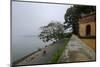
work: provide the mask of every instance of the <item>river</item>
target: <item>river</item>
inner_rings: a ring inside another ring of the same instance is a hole
[[[12,51],[11,49],[12,54],[11,52],[12,56],[11,54],[12,58],[11,56],[12,62],[13,62],[31,53],[37,50],[39,49],[37,48],[42,48],[46,46],[44,45],[48,45],[52,42],[45,43],[41,41],[43,40],[40,40],[38,36],[17,36],[14,38],[13,36],[12,41]]]

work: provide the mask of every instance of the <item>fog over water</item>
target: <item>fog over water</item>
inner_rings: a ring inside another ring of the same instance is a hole
[[[64,21],[64,15],[66,11],[71,5],[67,5],[51,4],[35,3],[21,2],[17,2],[13,1],[12,4],[12,61],[18,60],[19,59],[26,55],[27,55],[35,51],[39,48],[43,48],[46,45],[48,45],[52,42],[44,43],[43,44],[42,40],[40,40],[38,36],[41,30],[40,31],[40,27],[46,25],[52,21],[52,20],[55,21],[60,21],[62,24]]]

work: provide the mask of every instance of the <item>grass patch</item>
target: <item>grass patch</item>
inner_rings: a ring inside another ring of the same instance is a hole
[[[64,41],[64,43],[62,47],[58,47],[55,49],[57,49],[54,53],[51,59],[48,63],[57,63],[60,57],[65,49],[65,47],[67,44],[70,38],[65,38]],[[62,45],[62,44],[61,43],[61,45]]]

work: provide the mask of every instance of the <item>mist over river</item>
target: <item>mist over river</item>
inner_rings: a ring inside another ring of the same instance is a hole
[[[37,48],[42,48],[46,45],[48,45],[52,42],[45,43],[41,42],[43,41],[39,39],[38,35],[39,35],[41,31],[40,27],[43,26],[45,26],[53,20],[54,21],[58,21],[62,23],[64,22],[64,16],[66,12],[66,10],[72,5],[61,5],[55,4],[37,3],[21,2],[16,1],[12,1],[12,21],[11,26],[12,24],[11,28],[12,26],[12,33],[11,31],[12,35],[11,34],[12,38],[11,51],[11,56],[12,62],[17,60],[37,50],[39,49]]]
[[[37,50],[39,49],[37,48],[42,48],[46,46],[44,45],[50,45],[48,44],[53,43],[51,42],[45,43],[41,41],[43,40],[40,40],[38,36],[33,36],[29,35],[31,36],[17,36],[16,39],[12,39],[12,61],[15,61],[33,52]]]

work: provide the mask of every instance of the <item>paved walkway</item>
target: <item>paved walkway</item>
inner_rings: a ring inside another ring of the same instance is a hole
[[[82,42],[77,36],[73,35],[72,36],[67,46],[66,47],[65,51],[63,53],[58,62],[61,63],[65,62],[69,62],[82,61],[90,61],[95,60],[95,52],[92,50],[94,49],[92,49]]]
[[[49,62],[51,58],[55,51],[57,51],[57,48],[62,47],[64,45],[64,41],[62,40],[57,42],[53,44],[52,44],[47,47],[46,47],[34,54],[28,57],[22,61],[16,64],[18,65],[22,65],[35,64],[45,64]],[[43,54],[43,51],[46,50],[46,54]]]

